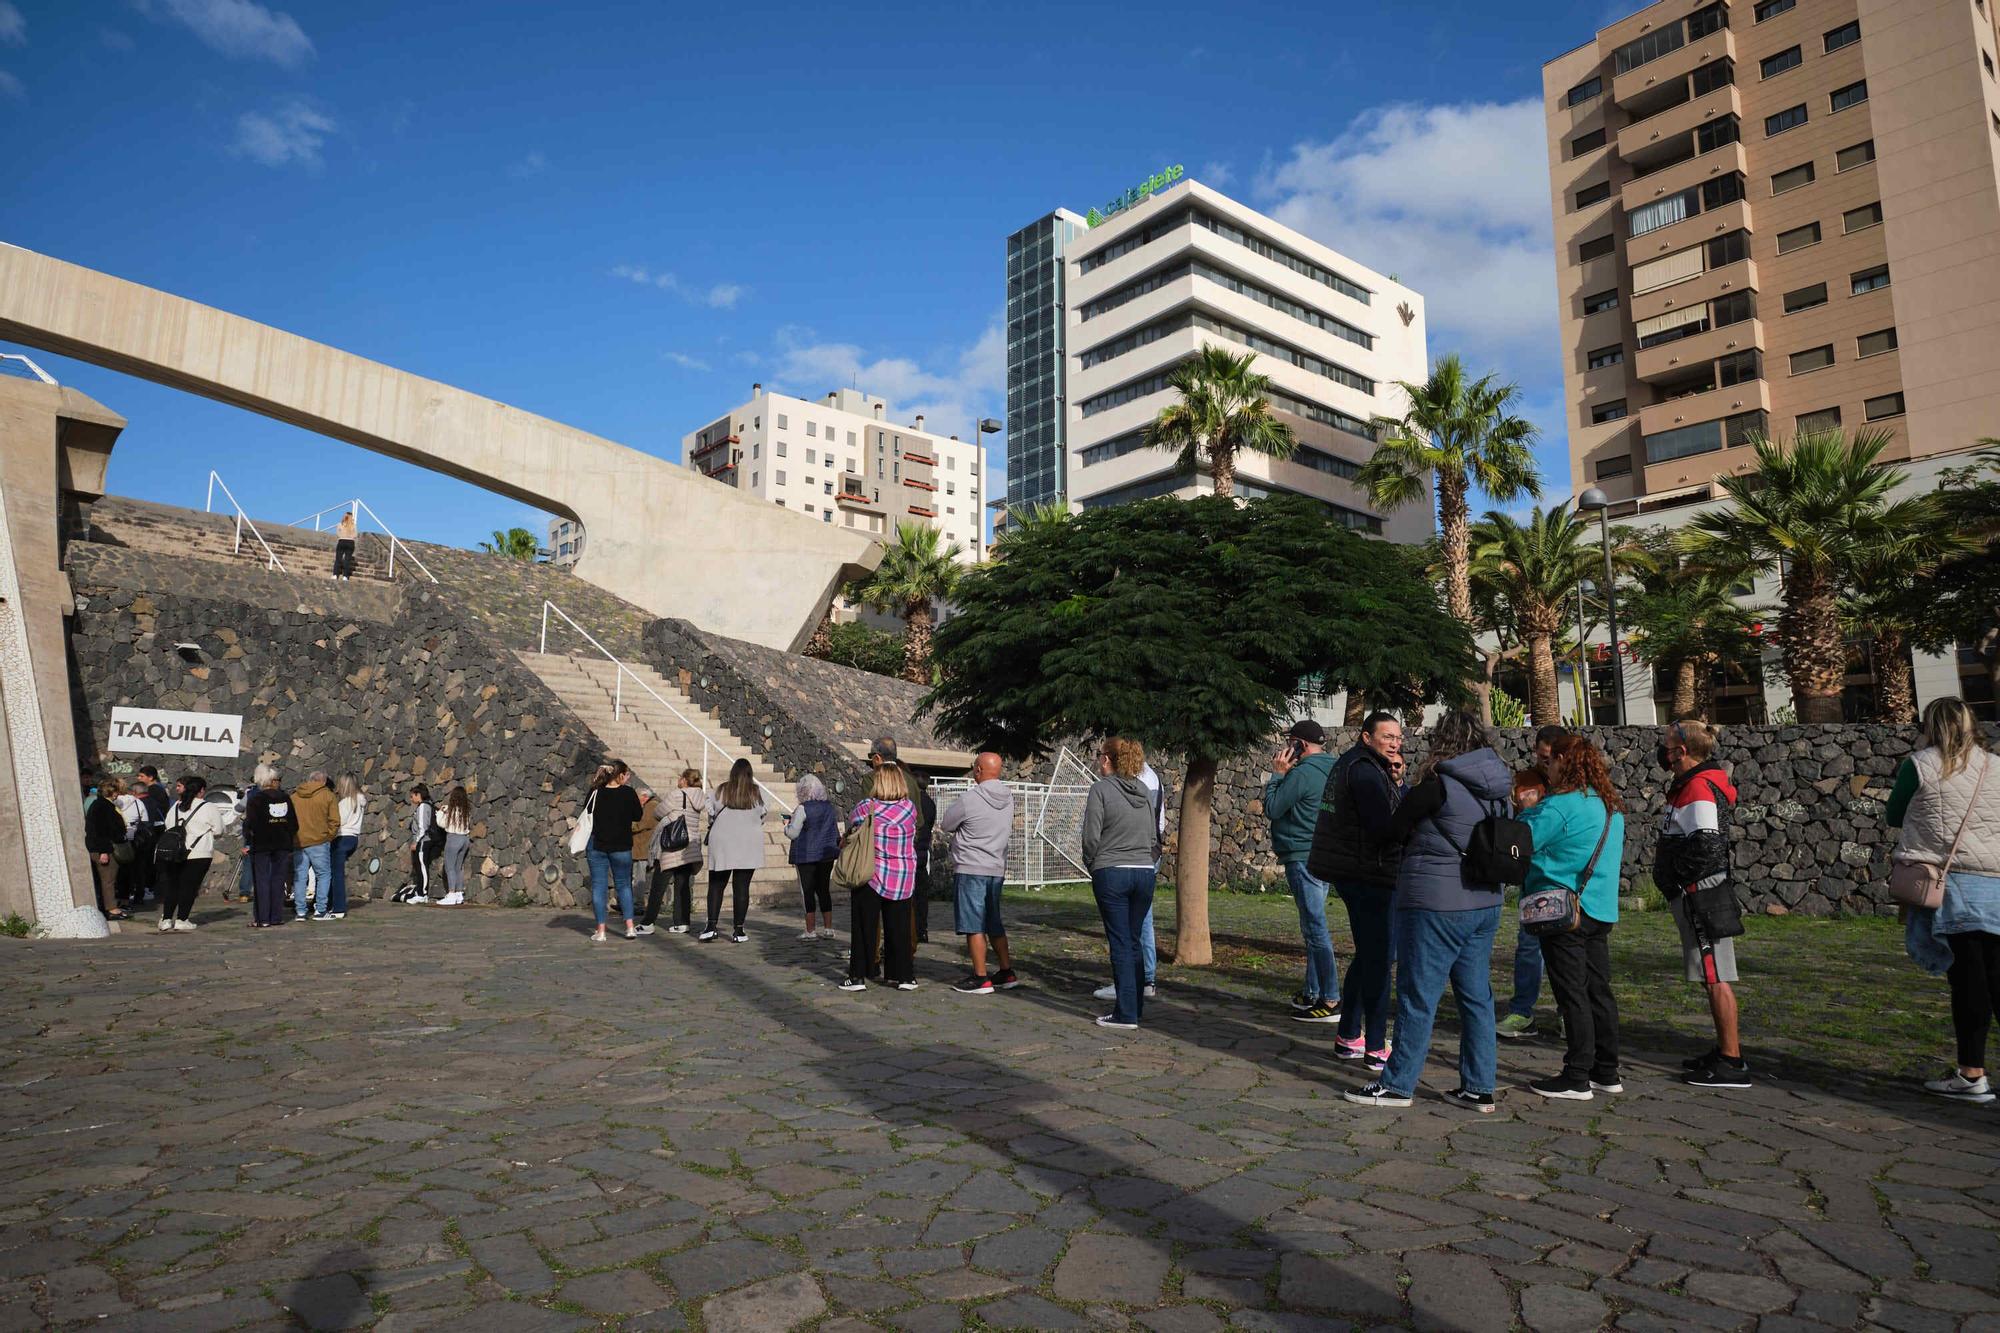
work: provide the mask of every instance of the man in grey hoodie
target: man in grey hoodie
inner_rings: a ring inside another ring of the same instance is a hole
[[[1011,966],[1001,908],[1001,893],[1006,867],[1006,851],[1013,829],[1015,798],[1010,788],[999,779],[1003,761],[997,753],[983,752],[976,757],[972,772],[974,783],[937,819],[936,830],[951,837],[956,903],[955,930],[966,937],[973,973],[955,986],[958,993],[990,994],[996,989],[1012,989],[1020,984]],[[990,946],[999,970],[989,977],[985,968]]]

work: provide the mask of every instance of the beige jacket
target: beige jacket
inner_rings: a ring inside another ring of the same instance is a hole
[[[1963,823],[1965,829],[1952,869],[1983,875],[2000,875],[2000,757],[1984,749],[1975,752],[1965,767],[1947,780],[1943,779],[1941,756],[1935,748],[1925,748],[1910,758],[1919,778],[1919,788],[1907,810],[1896,851],[1904,859],[1942,866]],[[1991,766],[1982,785],[1978,785],[1982,766]],[[1979,786],[1977,808],[1971,805],[1975,786]]]
[[[669,869],[702,864],[705,856],[704,842],[707,824],[706,805],[709,792],[700,788],[677,788],[657,794],[647,808],[654,813],[657,821],[651,845],[654,861],[660,868]],[[684,815],[690,841],[688,847],[679,851],[668,851],[661,845],[666,828]]]

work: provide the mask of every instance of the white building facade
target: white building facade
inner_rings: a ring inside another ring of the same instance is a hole
[[[938,529],[968,565],[985,559],[985,449],[977,442],[927,430],[923,415],[906,425],[893,420],[887,401],[854,389],[837,389],[814,401],[766,390],[756,383],[749,401],[682,438],[684,464],[711,478],[820,519],[892,542],[898,523],[919,522]]]
[[[1419,293],[1192,180],[1183,180],[1111,216],[1068,244],[1065,259],[1067,492],[1073,510],[1163,495],[1193,496],[1213,489],[1206,472],[1182,470],[1172,453],[1143,447],[1144,428],[1175,398],[1166,375],[1209,342],[1256,354],[1256,369],[1273,381],[1272,406],[1300,443],[1289,461],[1244,454],[1236,459],[1237,494],[1297,493],[1318,500],[1349,528],[1403,542],[1422,542],[1434,531],[1432,496],[1390,513],[1372,505],[1353,479],[1376,445],[1373,418],[1400,417],[1407,407],[1396,381],[1422,382],[1428,373],[1424,302]]]

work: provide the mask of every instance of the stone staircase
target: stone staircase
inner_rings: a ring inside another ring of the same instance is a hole
[[[234,515],[205,513],[122,497],[104,497],[91,507],[89,539],[96,542],[261,569],[269,562],[266,552],[246,522],[238,545]],[[330,531],[314,532],[282,524],[259,522],[257,529],[290,576],[330,582],[335,539]],[[366,532],[356,542],[354,581],[389,582],[386,544]]]
[[[703,770],[706,752],[705,787],[719,786],[736,758],[749,758],[756,779],[786,805],[768,804],[765,865],[752,879],[753,899],[759,907],[798,905],[796,875],[787,862],[789,844],[782,833],[785,809],[794,803],[792,784],[666,677],[644,665],[628,663],[626,668],[699,728],[699,732],[626,678],[617,717],[614,710],[619,668],[607,659],[521,651],[516,655],[588,726],[614,756],[625,761],[635,773],[634,785],[650,787],[662,796],[674,788],[683,769]],[[696,881],[697,917],[705,889],[705,880]],[[704,745],[704,732],[724,753]]]

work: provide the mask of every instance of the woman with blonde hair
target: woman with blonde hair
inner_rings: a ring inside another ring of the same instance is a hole
[[[810,773],[799,778],[795,789],[798,802],[784,829],[790,843],[789,858],[797,872],[805,911],[805,928],[799,939],[833,939],[830,884],[831,872],[839,850],[842,823],[821,779]],[[816,914],[820,927],[815,930]]]
[[[765,804],[748,759],[739,758],[732,766],[727,781],[708,799],[707,808],[709,819],[707,859],[709,874],[707,927],[698,938],[704,942],[716,939],[724,885],[732,889],[733,943],[747,942],[745,928],[751,878],[763,865],[765,850]]]
[[[1136,1030],[1143,1012],[1145,977],[1139,937],[1153,905],[1160,841],[1153,797],[1139,777],[1146,764],[1143,746],[1135,741],[1112,737],[1105,742],[1099,754],[1100,779],[1088,790],[1083,818],[1082,849],[1094,896],[1104,925],[1113,973],[1113,1010],[1095,1020],[1102,1027]]]
[[[1987,1039],[2000,1005],[2000,770],[1993,752],[1984,745],[1973,711],[1959,698],[1937,698],[1923,711],[1922,747],[1902,764],[1884,814],[1889,825],[1901,829],[1894,858],[1944,869],[1943,896],[1937,908],[1912,908],[1907,938],[1921,962],[1929,953],[1949,951],[1948,978],[1957,1049],[1957,1066],[1923,1086],[1932,1093],[1964,1102],[1989,1103],[1995,1095],[1985,1067]]]
[[[670,933],[687,934],[691,921],[691,880],[703,861],[708,808],[702,788],[703,778],[699,769],[684,768],[675,791],[654,801],[658,809],[649,855],[656,868],[639,928],[640,934],[652,934],[661,907],[667,880],[671,878],[673,895]]]
[[[903,767],[889,762],[873,770],[868,796],[849,812],[848,837],[860,836],[865,823],[872,829],[874,872],[868,883],[853,889],[850,964],[840,990],[865,991],[867,978],[873,975],[876,939],[879,929],[885,980],[900,990],[915,991],[912,915],[906,907],[916,890],[918,814]]]
[[[344,919],[347,904],[346,865],[357,849],[364,820],[367,801],[358,779],[352,772],[340,775],[337,783],[339,830],[332,847],[330,881],[325,903],[326,914],[329,919]]]

